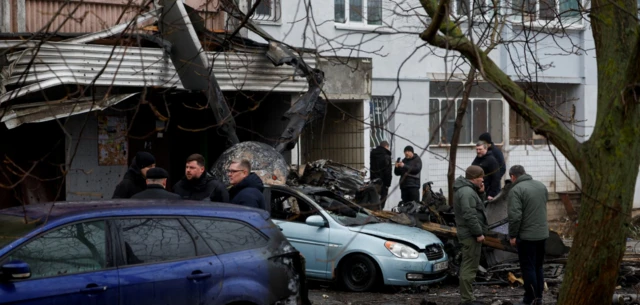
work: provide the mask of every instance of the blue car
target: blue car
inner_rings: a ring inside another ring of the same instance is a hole
[[[382,222],[362,208],[324,188],[312,187],[302,187],[274,186],[265,187],[264,196],[270,204],[273,222],[277,224],[287,238],[306,258],[306,274],[309,279],[338,281],[350,291],[364,291],[371,290],[379,284],[398,286],[415,286],[435,283],[443,280],[447,277],[448,261],[442,241],[430,232],[414,227]]]
[[[197,304],[299,304],[302,261],[299,253],[286,239],[271,221],[267,212],[235,205],[192,202],[159,202],[125,200],[116,202],[96,202],[36,204],[0,210],[0,303],[23,304],[93,304],[118,305]]]

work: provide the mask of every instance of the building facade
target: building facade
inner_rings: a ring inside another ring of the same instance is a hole
[[[410,144],[423,159],[422,182],[433,181],[436,190],[441,189],[447,194],[447,175],[449,151],[456,111],[462,97],[461,90],[468,69],[455,53],[427,46],[417,36],[426,29],[424,22],[428,17],[418,1],[333,0],[325,6],[308,1],[298,1],[297,5],[272,5],[280,19],[267,22],[256,21],[271,35],[292,45],[317,49],[320,57],[333,55],[345,57],[356,56],[371,58],[372,68],[372,99],[342,99],[332,101],[340,113],[326,115],[331,124],[341,124],[345,129],[352,128],[358,135],[351,140],[325,143],[324,154],[308,154],[304,147],[305,137],[318,137],[319,130],[303,135],[295,162],[305,163],[321,156],[359,168],[367,168],[369,164],[369,151],[383,139],[391,140],[393,160],[403,156],[403,148]],[[595,122],[597,89],[595,52],[589,24],[577,14],[577,2],[559,1],[549,7],[542,1],[533,1],[525,12],[516,10],[517,2],[501,8],[509,15],[500,35],[507,43],[499,44],[489,55],[501,68],[547,108],[553,110],[578,139],[587,140]],[[562,154],[542,137],[535,134],[527,124],[512,111],[499,93],[481,79],[472,90],[458,149],[456,176],[460,175],[475,157],[475,143],[481,133],[490,132],[494,142],[504,151],[507,167],[520,163],[534,178],[543,181],[551,193],[573,192],[580,181],[575,170]],[[469,13],[472,1],[452,0],[452,11],[460,18],[462,31],[469,30],[470,19],[472,29],[486,29],[481,20],[492,13],[477,6]],[[388,209],[400,202],[398,177],[394,176]],[[339,128],[325,123],[325,132]],[[350,154],[354,151],[361,155],[355,162]],[[640,207],[640,196],[636,195],[634,207]],[[355,118],[363,118],[360,126]],[[280,3],[274,0],[267,3]]]

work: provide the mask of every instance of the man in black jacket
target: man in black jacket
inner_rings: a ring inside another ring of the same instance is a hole
[[[487,200],[490,200],[497,196],[501,189],[500,186],[500,176],[499,166],[491,151],[489,151],[487,143],[483,141],[479,141],[476,145],[477,157],[473,160],[472,165],[480,166],[483,170],[485,175],[484,180],[484,186],[487,198]]]
[[[229,202],[229,194],[223,183],[217,180],[205,171],[205,160],[203,156],[199,154],[192,154],[186,159],[185,176],[173,186],[173,192],[179,195],[184,199],[203,201],[201,200],[209,200],[215,202]]]
[[[147,189],[143,191],[132,196],[131,198],[136,199],[181,199],[181,197],[177,194],[172,193],[166,190],[166,181],[169,176],[166,170],[158,167],[147,170],[146,179]]]
[[[401,162],[397,162],[395,166],[394,173],[395,175],[400,176],[400,182],[401,198],[403,202],[413,201],[418,202],[420,201],[420,175],[422,167],[422,163],[420,157],[414,154],[414,150],[412,146],[405,146],[404,153],[405,157]]]
[[[147,171],[155,166],[155,157],[150,153],[142,151],[137,153],[133,160],[122,181],[117,185],[112,197],[113,199],[120,198],[130,198],[134,195],[146,189],[147,188],[146,181],[146,175]]]
[[[371,180],[380,179],[382,183],[380,190],[380,209],[383,210],[385,205],[386,198],[388,194],[388,190],[390,186],[392,178],[392,170],[390,146],[387,141],[382,141],[379,146],[378,146],[370,152],[370,169],[371,173],[370,176]]]
[[[255,208],[266,210],[266,206],[263,194],[262,193],[264,186],[262,180],[255,174],[251,172],[251,163],[245,159],[240,160],[233,160],[228,168],[227,173],[232,187],[229,189],[229,193],[232,203]]]
[[[479,136],[479,141],[483,141],[487,143],[488,145],[488,149],[492,154],[498,163],[500,169],[499,170],[500,173],[499,176],[501,180],[503,178],[506,171],[506,166],[503,153],[500,148],[495,145],[492,140],[491,135],[487,132],[488,133],[484,133]]]

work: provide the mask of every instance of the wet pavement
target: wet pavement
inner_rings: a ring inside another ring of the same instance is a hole
[[[330,287],[320,284],[316,284],[311,287],[310,294],[310,298],[314,305],[364,305],[368,304],[385,305],[456,305],[460,303],[460,298],[457,285],[449,285],[425,287],[421,287],[417,289],[398,289],[384,288],[377,292],[353,293]],[[488,304],[498,305],[517,304],[521,299],[524,292],[521,287],[514,287],[502,285],[480,285],[474,286],[477,299]],[[544,304],[556,304],[557,287],[552,287],[545,295]]]

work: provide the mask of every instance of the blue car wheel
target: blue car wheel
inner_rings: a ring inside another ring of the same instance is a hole
[[[369,291],[376,285],[378,277],[378,270],[374,261],[365,255],[360,254],[356,254],[347,258],[347,261],[343,262],[340,272],[343,285],[349,290],[357,292]]]

